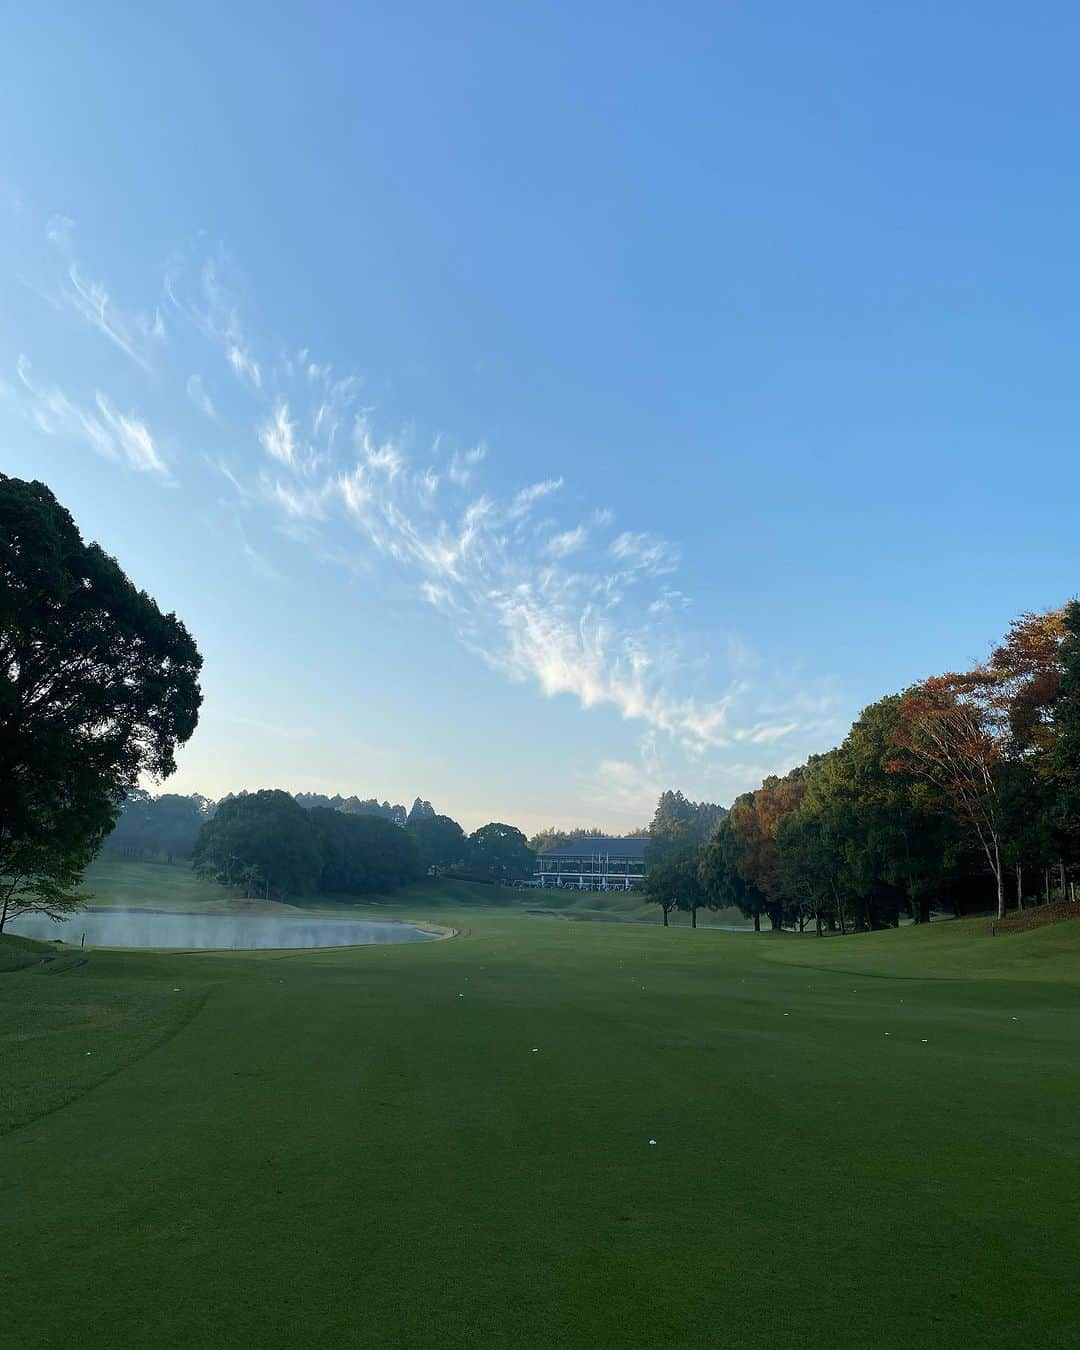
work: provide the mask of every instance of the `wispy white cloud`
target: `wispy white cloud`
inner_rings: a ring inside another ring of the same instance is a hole
[[[785,738],[801,730],[803,725],[797,721],[775,723],[760,723],[753,726],[737,730],[732,736],[735,741],[746,741],[756,744],[762,744],[774,742]]]
[[[69,216],[58,214],[50,218],[46,226],[46,237],[64,253],[70,253],[75,229],[75,222]]]
[[[452,455],[448,473],[449,480],[459,486],[466,486],[469,482],[476,467],[486,456],[487,451],[485,446],[479,445],[462,454],[456,451]]]
[[[649,604],[648,611],[651,615],[656,616],[672,614],[678,611],[687,609],[691,603],[690,597],[678,589],[665,587],[660,596]]]
[[[564,479],[560,477],[556,479],[545,479],[532,484],[522,489],[514,496],[507,513],[510,519],[514,520],[519,519],[527,515],[535,503],[545,497],[560,490],[563,486]]]
[[[227,461],[221,456],[203,455],[204,460],[232,486],[237,496],[243,504],[248,504],[251,499],[251,493],[241,482]]]
[[[288,404],[282,401],[276,405],[272,415],[259,429],[258,438],[267,454],[282,464],[292,467],[296,462],[296,447],[294,431],[294,424],[290,421]]]
[[[194,296],[190,295],[181,287],[185,273],[180,259],[171,267],[165,278],[165,293],[175,310],[192,322],[202,334],[221,350],[228,365],[237,376],[255,391],[262,391],[263,378],[261,365],[252,353],[240,321],[235,301],[220,281],[217,262],[211,258],[204,262],[199,272],[199,280]]]
[[[247,379],[257,390],[262,388],[262,375],[260,365],[250,354],[247,350],[236,343],[232,343],[226,347],[226,358],[230,366],[237,375]]]
[[[217,420],[217,412],[214,404],[206,390],[201,377],[197,374],[191,374],[186,383],[186,391],[189,399],[202,414],[212,420]]]
[[[625,567],[657,575],[674,572],[678,561],[677,551],[669,543],[650,534],[626,531],[619,534],[609,545],[609,555]]]
[[[75,222],[65,215],[53,215],[45,226],[45,236],[63,258],[63,269],[59,276],[35,289],[54,307],[77,317],[88,324],[144,371],[153,369],[155,354],[166,339],[165,321],[157,308],[150,313],[126,309],[116,299],[105,284],[88,276],[75,255]]]
[[[331,536],[346,522],[377,552],[414,576],[423,599],[451,622],[464,644],[513,681],[534,683],[546,697],[572,696],[584,709],[608,708],[665,736],[695,756],[734,745],[734,726],[747,726],[761,739],[782,737],[781,720],[746,716],[752,702],[736,684],[717,697],[703,698],[677,692],[685,670],[677,633],[661,636],[658,625],[676,618],[689,600],[664,579],[675,568],[676,550],[655,535],[625,531],[610,538],[611,512],[600,509],[574,528],[554,533],[542,522],[523,528],[535,504],[565,487],[561,478],[540,479],[501,499],[486,493],[466,496],[486,452],[483,447],[452,455],[440,473],[432,463],[415,463],[402,440],[375,436],[369,410],[352,408],[352,440],[332,447],[319,410],[327,371],[306,354],[275,377],[282,389],[257,427],[259,441],[280,471],[262,482],[263,497],[290,523]],[[301,455],[296,430],[301,424],[310,429],[310,443]],[[313,365],[317,372],[314,391],[305,395]],[[351,414],[345,399],[337,420]]]
[[[606,813],[614,813],[644,824],[651,816],[657,800],[664,788],[664,782],[643,765],[624,760],[604,759],[586,782],[583,795],[585,799]]]
[[[332,484],[326,483],[315,487],[274,479],[265,481],[270,500],[283,508],[287,515],[296,520],[318,521],[326,517],[328,505],[333,496]]]
[[[165,339],[164,321],[156,310],[152,318],[138,314],[125,313],[114,301],[105,285],[82,275],[76,263],[72,262],[60,290],[61,299],[75,313],[96,329],[138,366],[147,371],[152,369],[151,353],[154,346]]]
[[[142,471],[150,471],[162,474],[167,472],[166,467],[156,448],[152,437],[145,423],[132,414],[121,414],[113,409],[104,395],[98,392],[95,400],[101,419],[113,436],[122,453],[132,467]]]
[[[105,395],[99,392],[95,396],[93,408],[82,407],[57,388],[39,384],[33,379],[29,362],[21,355],[17,363],[17,371],[24,393],[24,407],[34,424],[46,435],[81,440],[104,458],[120,461],[141,472],[152,472],[167,478],[168,469],[146,424],[133,413],[123,414],[116,410]]]
[[[190,271],[175,267],[164,283],[172,313],[188,321],[214,348],[247,392],[244,439],[255,456],[248,475],[219,458],[210,462],[234,487],[238,510],[270,509],[278,529],[322,558],[336,558],[355,568],[378,556],[392,561],[455,630],[463,644],[513,681],[530,683],[548,698],[572,697],[583,709],[607,709],[696,757],[742,745],[780,746],[822,721],[811,706],[766,702],[735,661],[719,676],[687,658],[689,632],[682,617],[691,600],[671,579],[679,564],[677,549],[654,533],[615,528],[610,508],[591,509],[576,525],[537,519],[536,506],[566,489],[562,476],[542,477],[506,494],[483,491],[485,445],[445,453],[439,439],[423,454],[405,438],[375,433],[372,409],[359,406],[361,379],[338,376],[308,348],[251,341],[215,258]],[[76,435],[100,454],[164,476],[168,468],[145,423],[100,394],[84,409],[59,391],[31,384],[28,367],[19,366],[29,414],[46,433]],[[134,361],[165,333],[161,316],[135,323],[119,313],[104,286],[86,281],[72,263],[70,303]],[[612,759],[601,765],[603,780],[637,807],[658,788],[655,765]],[[222,408],[210,398],[200,375],[186,378],[187,397],[204,416],[221,421]],[[252,566],[263,565],[241,529],[245,555]],[[57,222],[58,247],[69,247],[70,229]],[[256,352],[282,353],[267,363]]]
[[[584,526],[580,525],[574,528],[560,533],[550,538],[544,546],[544,552],[553,557],[562,558],[581,549],[584,545],[587,537],[587,532]]]

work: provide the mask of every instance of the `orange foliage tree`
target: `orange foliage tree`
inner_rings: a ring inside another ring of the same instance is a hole
[[[774,928],[782,927],[786,876],[778,840],[778,831],[782,821],[796,811],[805,792],[805,783],[798,777],[767,777],[760,788],[739,798],[733,805],[730,820],[739,845],[737,867],[744,881],[765,896],[767,912]]]
[[[996,883],[998,917],[1006,914],[1002,853],[1002,805],[998,788],[998,771],[1008,744],[1008,720],[1001,715],[1000,693],[996,679],[984,668],[964,674],[951,674],[930,678],[907,692],[901,701],[895,740],[900,754],[890,765],[895,771],[914,770],[941,790],[960,818],[970,826],[986,857]]]

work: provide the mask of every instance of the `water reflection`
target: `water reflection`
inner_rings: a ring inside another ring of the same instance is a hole
[[[213,949],[254,949],[323,947],[431,941],[436,935],[400,923],[298,916],[294,917],[180,914],[98,910],[78,914],[58,925],[41,916],[25,916],[6,925],[11,932],[46,940],[60,939],[69,944],[79,945],[84,935],[86,946],[147,947]]]

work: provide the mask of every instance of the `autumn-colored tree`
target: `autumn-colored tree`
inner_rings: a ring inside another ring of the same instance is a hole
[[[907,692],[901,700],[895,742],[899,753],[889,766],[899,772],[916,772],[938,788],[958,817],[972,830],[987,861],[996,884],[998,918],[1005,916],[1004,860],[1002,854],[1004,812],[999,790],[999,770],[1009,742],[1009,723],[1003,712],[1000,684],[991,672],[983,667],[972,672],[931,677]]]
[[[1023,906],[1025,878],[1038,871],[1048,899],[1051,860],[1057,860],[1062,895],[1067,891],[1067,867],[1080,865],[1080,601],[1063,608],[1020,615],[985,663],[970,671],[939,676],[864,708],[840,746],[781,777],[766,778],[761,787],[738,797],[703,849],[698,875],[711,904],[739,906],[747,916],[768,913],[774,926],[814,919],[818,930],[893,927],[906,907],[917,922],[927,921],[934,906],[949,905],[958,913],[982,903],[986,866],[995,877],[998,916],[1005,915],[1005,872],[1014,871],[1017,903]],[[650,841],[656,857],[661,836],[673,842],[690,829],[696,805],[677,793],[663,795]]]
[[[1059,810],[1059,747],[1069,715],[1069,708],[1060,706],[1064,695],[1068,704],[1070,683],[1066,668],[1071,644],[1068,614],[1077,607],[1071,605],[1039,613],[1027,613],[1014,620],[1003,643],[992,654],[987,669],[995,684],[994,700],[998,717],[1007,722],[1009,740],[1005,766],[999,776],[999,795],[1005,824],[1003,852],[1015,873],[1017,904],[1023,906],[1025,868],[1042,868],[1047,878],[1051,861],[1057,859],[1063,893],[1065,882],[1064,857],[1072,852],[1068,817]]]
[[[1023,869],[1028,863],[1046,866],[1055,854],[1060,858],[1062,843],[1054,814],[1055,747],[1062,733],[1057,713],[1065,667],[1062,653],[1068,635],[1065,606],[1038,613],[1024,613],[1012,622],[1003,641],[995,648],[986,664],[965,675],[951,677],[966,703],[979,708],[986,751],[994,762],[990,788],[983,795],[980,813],[985,827],[992,804],[1001,860],[1015,869],[1017,902],[1023,905]],[[995,870],[1001,907],[1005,881]]]
[[[724,825],[724,831],[732,836],[721,845],[745,886],[747,897],[758,898],[774,929],[782,928],[788,889],[777,835],[782,821],[796,811],[805,789],[800,770],[782,779],[772,776],[766,779],[760,788],[737,798]],[[714,857],[710,863],[715,877],[719,875],[720,857]]]
[[[1080,844],[1080,726],[1080,603],[1073,601],[1066,606],[1064,613],[1065,639],[1061,648],[1062,672],[1055,721],[1056,738],[1051,757],[1052,778],[1055,798],[1055,823],[1061,836],[1067,840],[1074,858]]]
[[[760,918],[765,911],[766,897],[754,885],[747,881],[740,867],[744,848],[743,837],[738,831],[734,817],[742,808],[749,794],[745,794],[733,804],[731,813],[722,821],[703,851],[699,867],[699,876],[708,904],[717,909],[732,907],[738,908],[745,917],[753,919],[754,931],[760,931]]]
[[[1005,639],[993,652],[985,669],[988,701],[998,717],[1007,721],[1012,755],[1038,756],[1052,748],[1056,736],[1053,712],[1060,693],[1063,669],[1062,647],[1067,635],[1064,607],[1040,613],[1025,613],[1011,623]]]

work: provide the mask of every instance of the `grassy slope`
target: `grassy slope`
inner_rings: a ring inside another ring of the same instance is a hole
[[[570,1347],[1065,1347],[1080,1343],[1074,1267],[1080,1170],[1074,1140],[1080,1097],[1074,1057],[1080,1028],[1080,924],[986,940],[961,923],[829,942],[628,926],[539,922],[512,910],[440,905],[426,913],[463,931],[451,942],[318,953],[164,955],[94,952],[87,968],[52,978],[35,970],[0,976],[0,1085],[23,1089],[22,1125],[0,1139],[0,1249],[5,1252],[5,1331],[23,1350],[68,1343],[75,1327],[81,1347]]]
[[[637,894],[519,890],[440,879],[428,880],[391,895],[367,897],[362,903],[351,897],[331,898],[320,896],[292,901],[292,905],[311,910],[340,913],[343,908],[362,910],[410,905],[462,907],[472,905],[513,907],[520,909],[544,909],[562,917],[584,919],[621,919],[659,923],[659,911]],[[247,912],[288,912],[289,906],[256,901],[242,902],[219,885],[199,879],[187,865],[132,862],[102,856],[88,868],[86,883],[89,907],[114,906],[182,911],[225,912],[240,908]],[[736,909],[717,912],[701,911],[700,924],[740,924],[745,922]],[[688,915],[672,915],[672,924],[689,925]]]
[[[235,899],[227,890],[213,882],[200,880],[187,864],[138,863],[102,856],[95,860],[87,870],[85,884],[88,907],[110,906],[177,911],[196,909],[208,912],[227,912],[235,908]],[[244,909],[268,912],[281,908],[276,903],[247,903]]]

